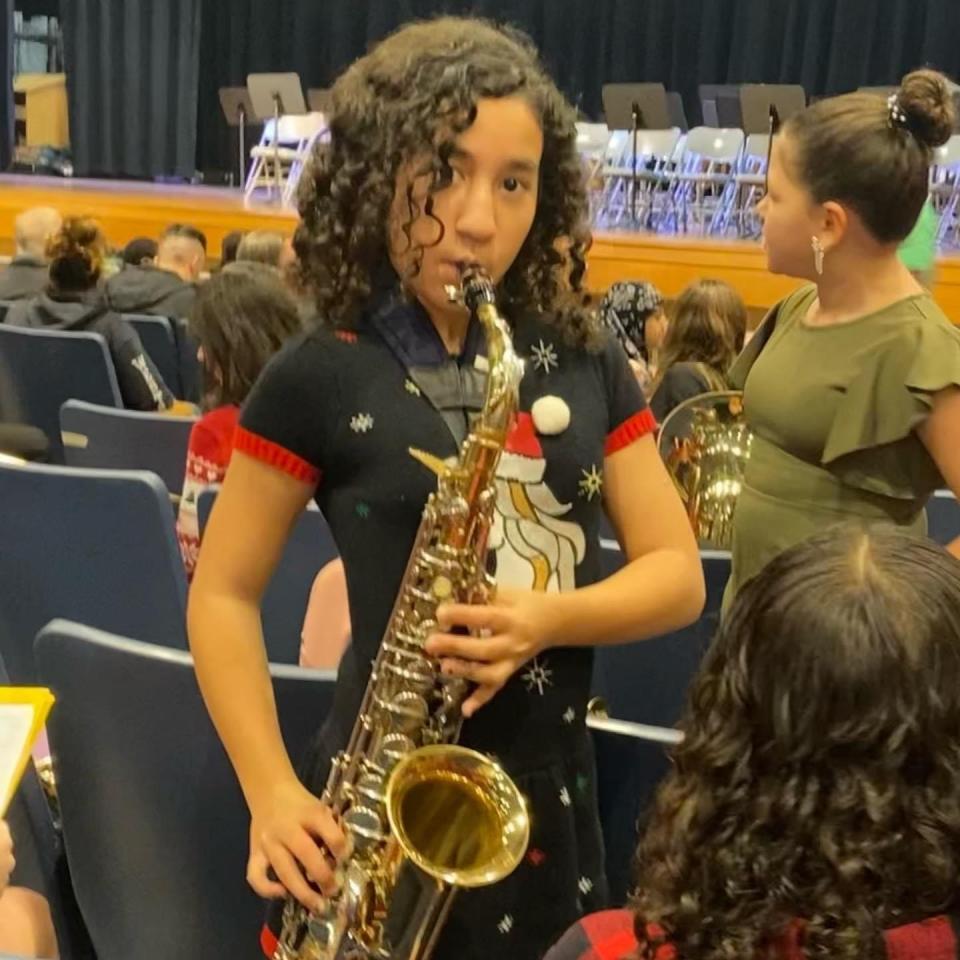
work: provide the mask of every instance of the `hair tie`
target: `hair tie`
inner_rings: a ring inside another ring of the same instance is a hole
[[[899,129],[909,130],[909,125],[907,115],[900,103],[898,93],[894,92],[887,98],[888,118],[891,129]]]

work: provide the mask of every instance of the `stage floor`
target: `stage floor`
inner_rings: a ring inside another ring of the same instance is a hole
[[[261,201],[246,203],[240,190],[108,180],[76,180],[25,175],[0,175],[0,254],[13,254],[13,223],[18,212],[35,205],[53,205],[67,215],[90,215],[98,218],[112,244],[121,245],[136,236],[156,236],[171,223],[187,221],[207,233],[210,259],[217,260],[223,235],[233,230],[270,229],[290,234],[296,224],[296,214]],[[734,285],[754,313],[766,308],[798,286],[795,280],[768,274],[764,256],[759,243],[624,232],[596,234],[589,258],[588,287],[600,294],[615,280],[646,279],[657,285],[669,299],[676,296],[687,283],[706,276],[724,280]],[[934,295],[948,316],[960,323],[960,255],[952,254],[939,259]]]

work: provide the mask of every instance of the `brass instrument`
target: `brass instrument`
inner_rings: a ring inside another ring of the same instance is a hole
[[[658,448],[684,504],[693,529],[701,545],[729,549],[732,540],[734,512],[742,487],[746,465],[750,455],[752,435],[743,415],[743,399],[740,391],[717,391],[696,396],[678,405],[664,420],[659,433]]]
[[[465,268],[460,289],[447,292],[463,302],[483,326],[487,342],[488,376],[484,406],[451,466],[419,450],[410,453],[438,474],[438,487],[428,500],[395,605],[388,623],[348,746],[334,758],[323,797],[353,842],[340,893],[326,901],[326,910],[314,913],[288,897],[275,960],[426,960],[431,954],[456,889],[493,883],[510,874],[523,857],[530,835],[525,801],[510,777],[490,758],[454,744],[461,730],[461,706],[470,688],[466,681],[441,676],[438,663],[423,651],[424,643],[437,628],[436,609],[443,602],[484,603],[495,587],[485,568],[496,500],[495,473],[517,405],[524,364],[513,349],[509,328],[497,309],[493,284],[478,267]]]

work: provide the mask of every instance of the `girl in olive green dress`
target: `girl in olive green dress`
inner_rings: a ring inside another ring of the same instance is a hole
[[[889,100],[873,94],[851,94],[819,102],[791,118],[774,141],[766,195],[760,205],[764,246],[771,271],[812,281],[776,306],[730,371],[733,384],[744,389],[745,414],[755,438],[734,522],[733,567],[727,600],[776,554],[824,527],[838,523],[890,523],[924,534],[926,501],[938,486],[960,489],[960,333],[898,259],[897,248],[910,231],[925,202],[932,149],[953,133],[953,108],[944,77],[930,70],[909,74]],[[960,542],[950,548],[960,555]]]

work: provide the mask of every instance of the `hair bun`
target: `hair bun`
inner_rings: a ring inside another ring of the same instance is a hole
[[[954,131],[956,115],[952,94],[945,76],[939,72],[925,69],[912,72],[904,78],[897,93],[899,104],[906,117],[906,125],[920,144],[929,148],[934,148],[946,143]]]
[[[50,238],[47,245],[47,255],[50,260],[72,260],[84,262],[91,269],[100,269],[102,254],[99,248],[102,244],[102,239],[98,224],[88,217],[65,218],[60,231]]]

